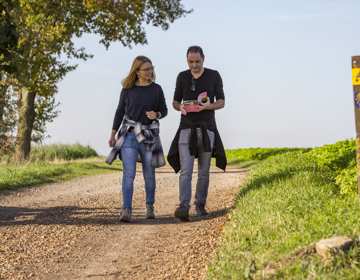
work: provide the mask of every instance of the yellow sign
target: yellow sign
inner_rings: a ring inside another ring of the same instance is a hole
[[[352,71],[352,75],[353,85],[360,85],[360,68],[353,68]]]

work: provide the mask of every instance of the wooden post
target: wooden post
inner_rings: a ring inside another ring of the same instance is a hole
[[[352,59],[352,75],[353,87],[354,109],[355,113],[356,135],[356,143],[357,163],[358,186],[359,194],[359,200],[360,198],[360,56],[353,56]]]

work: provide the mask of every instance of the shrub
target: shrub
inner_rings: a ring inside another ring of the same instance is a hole
[[[336,184],[339,186],[341,194],[352,195],[357,195],[358,193],[357,165],[356,160],[356,145],[355,140],[351,138],[331,145],[324,145],[321,147],[317,147],[311,150],[308,154],[311,158],[315,160],[320,166],[325,166],[329,168],[333,171],[333,178]]]
[[[347,139],[343,141],[336,142],[335,144],[328,145],[324,145],[321,147],[317,147],[313,149],[309,152],[309,155],[316,160],[317,163],[321,166],[327,166],[335,171],[339,171],[346,168],[356,165],[356,147],[355,140],[351,138],[351,140]]]

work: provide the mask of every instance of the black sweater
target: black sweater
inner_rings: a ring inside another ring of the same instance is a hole
[[[220,75],[217,71],[206,68],[204,68],[204,71],[200,77],[196,79],[195,86],[196,87],[195,91],[191,91],[192,81],[192,75],[190,70],[183,71],[178,75],[176,83],[176,87],[174,95],[174,100],[182,103],[183,100],[197,100],[199,94],[207,91],[207,95],[210,99],[210,103],[214,103],[215,101],[220,99],[225,100],[223,89],[223,85],[222,80]],[[215,115],[215,110],[203,110],[199,112],[195,112],[187,113],[187,115],[181,115],[181,123],[185,121],[185,119],[192,121],[192,122],[205,121],[212,119]]]
[[[153,83],[147,86],[138,86],[134,85],[132,88],[128,89],[123,88],[121,92],[120,97],[119,103],[116,111],[113,123],[113,130],[118,130],[122,122],[123,118],[125,114],[132,120],[136,122],[140,122],[146,125],[150,124],[152,121],[147,117],[146,112],[149,111],[160,112],[163,119],[167,114],[167,108],[164,95],[161,86],[155,83]]]

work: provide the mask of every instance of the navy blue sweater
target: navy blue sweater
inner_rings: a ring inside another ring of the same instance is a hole
[[[136,122],[140,122],[146,125],[150,124],[152,121],[147,117],[146,112],[148,111],[161,112],[161,118],[164,118],[168,112],[164,95],[163,91],[160,85],[153,83],[147,86],[137,86],[135,84],[132,88],[128,89],[123,88],[121,92],[120,97],[119,103],[116,111],[113,123],[113,130],[118,130],[122,122],[123,118],[125,114],[132,120]]]

